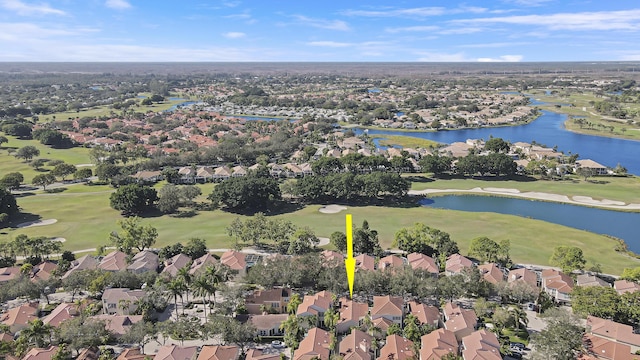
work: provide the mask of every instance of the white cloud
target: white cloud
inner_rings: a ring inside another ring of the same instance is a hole
[[[521,55],[503,55],[496,58],[478,58],[477,61],[480,62],[519,62],[523,60],[523,56]]]
[[[346,22],[339,20],[333,20],[317,19],[311,18],[301,15],[294,15],[293,17],[301,23],[313,27],[326,29],[333,30],[344,31],[348,31],[351,29]]]
[[[131,8],[132,6],[128,1],[124,0],[108,0],[105,2],[105,6],[106,6],[113,9],[122,10]]]
[[[446,13],[446,9],[443,7],[422,7],[418,8],[395,9],[383,10],[348,10],[342,13],[348,16],[373,17],[425,17],[442,15]]]
[[[529,6],[534,7],[543,5],[554,0],[503,0],[503,2],[508,3],[515,4],[523,6]]]
[[[242,38],[246,36],[246,34],[242,32],[228,32],[223,34],[223,36],[227,38],[234,39]]]
[[[349,43],[330,41],[315,41],[311,42],[308,42],[307,45],[314,46],[323,47],[340,48],[353,46],[353,44]]]
[[[501,23],[505,24],[542,26],[552,30],[594,31],[611,30],[622,30],[631,31],[640,30],[640,9],[629,9],[631,10],[617,11],[585,12],[569,13],[560,13],[541,15],[530,15],[498,17],[452,20],[452,23],[463,24],[496,24]]]
[[[419,26],[401,27],[389,28],[385,28],[385,32],[391,33],[412,32],[431,32],[440,29],[438,26],[430,26],[426,25],[428,26]]]
[[[36,4],[28,4],[19,0],[0,0],[0,6],[5,9],[12,11],[18,14],[23,16],[36,15],[46,15],[50,14],[59,15],[66,15],[66,12],[61,10],[52,8],[48,4],[44,3]]]
[[[32,23],[0,23],[0,40],[20,43],[35,40],[40,40],[49,39],[53,37],[77,36],[89,33],[94,33],[100,30],[93,28],[64,28],[60,27],[56,28],[49,27],[45,27]]]
[[[428,52],[418,52],[419,57],[416,61],[427,62],[466,62],[471,61],[462,53],[450,53]]]
[[[486,43],[468,44],[458,45],[458,47],[463,48],[496,48],[509,47],[516,46],[529,45],[532,43],[528,42],[497,42],[493,43]]]
[[[468,27],[457,27],[448,29],[444,29],[437,32],[438,34],[445,35],[454,35],[469,34],[476,33],[484,31],[488,31],[487,30],[486,28],[476,27],[472,27],[466,26]]]

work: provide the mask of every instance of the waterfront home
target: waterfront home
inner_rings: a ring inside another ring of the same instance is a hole
[[[607,175],[608,171],[607,167],[594,161],[590,159],[584,159],[575,161],[574,173],[577,173],[578,169],[582,168],[583,169],[589,169],[593,170],[594,175]]]
[[[468,268],[472,268],[474,264],[471,260],[459,254],[451,254],[447,259],[445,265],[445,275],[449,276],[461,273],[463,269]]]

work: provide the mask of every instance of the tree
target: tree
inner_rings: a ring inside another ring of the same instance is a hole
[[[100,164],[96,167],[95,174],[98,178],[98,180],[103,181],[108,181],[120,174],[120,167],[116,165],[108,163],[98,162]]]
[[[93,176],[92,170],[91,169],[87,167],[82,167],[84,168],[77,169],[75,173],[74,174],[74,179],[79,180],[85,180]]]
[[[224,204],[228,209],[236,211],[251,211],[265,209],[275,201],[281,200],[281,194],[277,179],[252,176],[250,176],[232,178],[224,181],[216,186],[208,198],[216,204]]]
[[[640,282],[640,267],[635,267],[637,268],[625,268],[622,273],[621,278],[622,279],[635,282]]]
[[[53,327],[47,324],[44,324],[41,319],[36,319],[29,322],[29,326],[20,332],[20,337],[24,337],[26,343],[35,347],[42,348],[50,344],[51,344],[53,335]]]
[[[23,175],[19,172],[13,172],[7,174],[0,179],[0,188],[4,188],[10,190],[15,190],[19,189],[19,188],[24,180],[24,179]]]
[[[141,251],[152,246],[155,242],[158,236],[157,229],[148,224],[142,227],[139,217],[130,217],[117,221],[122,230],[121,232],[112,232],[110,235],[110,240],[119,250],[124,252],[129,255],[132,255],[132,250],[135,249]]]
[[[451,171],[451,166],[454,158],[437,154],[432,155],[430,154],[425,156],[420,159],[419,164],[423,172],[430,172],[437,176],[438,176]]]
[[[615,289],[609,287],[591,286],[587,287],[577,286],[572,290],[571,297],[571,306],[574,313],[579,315],[586,316],[591,315],[620,322],[624,322],[629,318],[625,312],[621,297],[618,294]]]
[[[299,229],[294,233],[290,239],[290,243],[288,251],[288,254],[293,255],[299,255],[307,253],[311,251],[318,244],[319,240],[313,231],[308,227],[303,228]]]
[[[4,136],[0,136],[0,146],[4,146],[2,145],[9,142],[8,138],[7,138]]]
[[[382,252],[382,250],[379,244],[378,234],[376,230],[370,229],[368,223],[365,219],[361,227],[355,229],[353,236],[353,242],[354,252],[359,253],[367,254],[371,254],[375,256],[379,256]]]
[[[140,214],[152,208],[158,199],[156,190],[150,187],[137,184],[129,184],[118,188],[110,197],[110,206],[114,209],[121,211],[122,215],[129,216]]]
[[[496,242],[492,240],[487,237],[477,237],[472,240],[469,249],[469,255],[478,259],[484,262],[498,262],[498,255],[500,251],[500,246]]]
[[[340,252],[345,252],[347,247],[346,240],[346,234],[342,232],[338,231],[334,232],[330,235],[330,243],[336,247]]]
[[[578,167],[575,171],[577,175],[578,175],[584,178],[584,181],[588,181],[586,180],[590,177],[592,177],[597,174],[596,173],[595,169],[586,167]]]
[[[290,314],[285,321],[280,324],[280,329],[284,331],[284,341],[285,345],[293,350],[297,349],[300,343],[304,336],[305,330],[301,325],[298,317],[294,314]]]
[[[51,174],[52,174],[57,177],[61,177],[63,181],[64,181],[67,176],[74,174],[77,170],[76,166],[75,166],[71,164],[62,163],[57,165],[52,169]]]
[[[16,124],[9,124],[2,126],[2,130],[5,134],[18,137],[22,139],[26,139],[31,137],[32,129],[32,125],[25,123],[20,123]]]
[[[164,213],[172,213],[176,211],[180,206],[180,190],[176,185],[168,184],[161,188],[159,194],[159,198],[157,206],[160,211]]]
[[[575,270],[579,270],[583,269],[586,263],[583,254],[582,249],[577,247],[563,246],[554,247],[554,251],[550,259],[550,263],[561,268],[563,272],[567,273],[571,273]]]
[[[173,278],[167,285],[167,290],[170,296],[174,297],[174,307],[175,311],[176,319],[179,319],[178,309],[177,304],[177,300],[179,296],[182,302],[183,300],[182,294],[187,290],[186,285],[182,279],[178,278]],[[183,308],[184,310],[184,303]]]
[[[196,238],[190,238],[186,245],[184,246],[183,250],[186,255],[193,259],[196,259],[206,254],[207,252],[206,242],[204,239]]]
[[[35,157],[40,155],[40,151],[34,146],[28,145],[18,149],[14,156],[17,158],[22,158],[27,162],[28,162]]]
[[[44,159],[35,159],[31,161],[29,165],[38,171],[41,171],[43,166],[45,166],[46,162],[46,160]]]
[[[61,323],[58,329],[58,336],[61,341],[69,345],[69,347],[79,353],[79,350],[83,348],[94,347],[107,344],[112,336],[110,332],[106,329],[105,322],[103,321],[92,319],[88,319],[84,316],[78,316]]]
[[[157,331],[153,323],[149,322],[142,320],[144,321],[139,321],[129,326],[126,332],[122,338],[123,343],[134,344],[138,344],[143,354],[144,352],[144,346],[152,340],[156,339]]]
[[[19,213],[19,209],[14,195],[9,191],[0,186],[0,225],[10,220]]]
[[[540,332],[532,337],[532,342],[535,349],[535,357],[542,359],[571,360],[575,359],[578,352],[582,346],[582,337],[585,330],[578,323],[577,319],[566,311],[560,308],[555,308],[547,310],[543,315],[547,320],[547,327]]]
[[[42,186],[44,191],[45,189],[46,191],[46,186],[50,185],[56,182],[56,178],[52,174],[48,173],[44,174],[39,174],[35,176],[32,180],[32,184],[38,186]]]
[[[491,138],[485,142],[484,149],[491,152],[498,153],[500,152],[505,153],[509,151],[510,150],[510,146],[509,142],[506,141],[501,138]]]

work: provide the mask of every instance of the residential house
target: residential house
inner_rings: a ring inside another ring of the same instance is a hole
[[[260,290],[256,290],[250,295],[245,298],[245,305],[249,314],[253,314],[255,315],[263,313],[263,307],[267,312],[274,311],[281,313],[287,313],[286,309],[292,293],[290,288],[271,288],[273,289]]]
[[[134,174],[131,176],[139,182],[148,183],[155,183],[161,180],[162,180],[163,176],[161,171],[139,171]]]
[[[474,360],[478,359],[489,360],[502,360],[502,356],[500,353],[500,342],[494,333],[484,329],[473,332],[473,333],[461,339],[464,350],[462,352],[463,360]]]
[[[10,267],[0,268],[0,284],[7,282],[16,278],[17,278],[20,273],[21,268],[18,266],[14,266]]]
[[[174,345],[166,345],[159,348],[153,360],[196,360],[197,348],[196,346],[185,347]]]
[[[355,257],[356,263],[356,268],[359,269],[370,271],[372,271],[376,270],[375,258],[372,256],[365,254],[361,254]]]
[[[347,333],[351,328],[360,326],[367,315],[369,311],[368,304],[357,302],[343,298],[340,302],[339,316],[340,316],[339,320],[336,326],[336,332],[340,334]]]
[[[96,269],[98,265],[98,261],[93,257],[89,255],[86,255],[82,257],[71,262],[70,268],[62,277],[63,280],[72,274],[72,273],[83,270],[91,270]]]
[[[196,182],[203,183],[210,181],[214,179],[214,171],[215,170],[210,167],[204,166],[203,167],[199,167],[196,169],[195,180]]]
[[[220,346],[204,345],[200,351],[200,353],[197,358],[197,360],[234,360],[238,358],[240,354],[240,348],[236,346]]]
[[[629,353],[635,353],[640,350],[640,334],[634,333],[633,327],[608,320],[588,315],[586,324],[587,328],[587,333],[596,337],[629,347]]]
[[[611,360],[635,360],[640,359],[640,356],[636,356],[632,355],[630,346],[603,338],[590,334],[584,334],[583,339],[583,344],[587,354],[580,357],[579,360],[596,360],[600,359]]]
[[[343,360],[369,360],[373,359],[373,354],[371,346],[373,341],[373,337],[360,330],[353,329],[349,335],[345,336],[339,344],[339,353]]]
[[[164,267],[161,274],[165,274],[171,277],[177,276],[179,270],[189,265],[192,260],[189,256],[184,254],[180,253],[164,261]]]
[[[403,325],[404,305],[403,297],[399,297],[386,295],[387,296],[374,296],[373,305],[371,312],[371,319],[374,320],[380,318],[384,318],[393,322],[401,326]]]
[[[137,308],[137,302],[147,296],[145,290],[132,290],[124,288],[109,288],[104,291],[102,296],[103,310],[103,314],[117,314],[122,315],[134,313]]]
[[[402,268],[405,264],[405,262],[401,257],[393,255],[390,255],[385,257],[381,258],[378,264],[378,269],[381,270],[396,268]]]
[[[80,352],[78,356],[75,360],[98,360],[99,358],[99,350],[96,346],[92,346],[90,347],[85,349]]]
[[[415,270],[419,269],[424,270],[430,273],[435,276],[439,275],[440,270],[433,258],[421,253],[412,253],[407,256],[408,264]]]
[[[570,302],[570,294],[573,289],[574,285],[573,279],[568,275],[554,269],[546,269],[542,271],[542,289],[546,292],[557,302]]]
[[[50,261],[45,261],[33,267],[31,273],[31,281],[35,282],[48,280],[52,275],[54,271],[57,267],[57,264]]]
[[[186,167],[182,167],[178,170],[178,174],[180,177],[180,182],[183,183],[195,183],[195,179],[197,175],[197,169],[192,168],[194,167],[190,167],[184,166]]]
[[[327,331],[314,327],[308,331],[307,335],[300,343],[298,349],[296,349],[293,355],[293,360],[304,360],[311,359],[315,357],[319,359],[329,359],[330,351],[330,336]]]
[[[245,360],[280,360],[280,353],[274,353],[266,354],[260,349],[256,349],[252,348],[247,351],[246,354]]]
[[[470,268],[474,265],[472,261],[465,257],[459,254],[452,254],[447,258],[445,266],[445,275],[449,276],[461,273],[464,268]]]
[[[308,295],[304,296],[302,303],[298,307],[296,315],[300,317],[311,316],[316,316],[319,324],[323,324],[323,320],[324,314],[328,309],[332,307],[333,304],[332,295],[333,294],[327,291],[322,291],[314,295]]]
[[[460,341],[466,336],[470,335],[476,328],[478,319],[473,309],[464,309],[453,303],[447,303],[444,308],[444,316],[445,320],[444,324],[444,328],[451,331],[455,334],[457,340]]]
[[[486,281],[492,284],[496,285],[504,281],[504,275],[498,266],[494,263],[490,263],[488,264],[479,265],[478,268],[484,279]]]
[[[376,338],[381,339],[385,336],[387,331],[391,326],[395,324],[395,322],[386,318],[382,317],[379,318],[373,319],[372,318],[372,322],[375,328],[379,329],[380,330],[374,333],[374,334]]]
[[[332,250],[325,250],[321,252],[322,258],[322,262],[324,266],[344,266],[344,262],[345,258],[344,258],[343,254],[340,253]]]
[[[288,314],[284,313],[285,314],[275,314],[255,315],[251,315],[248,320],[253,324],[257,331],[257,336],[267,337],[284,336],[284,332],[280,329],[280,325],[288,318]]]
[[[126,334],[131,326],[136,323],[143,320],[143,315],[115,315],[103,314],[90,317],[89,319],[104,321],[105,325],[105,328],[117,337],[120,337]]]
[[[243,166],[237,165],[239,166],[236,166],[231,169],[232,171],[232,177],[243,177],[247,175],[247,171]]]
[[[614,288],[620,295],[629,292],[633,292],[640,291],[640,284],[626,280],[616,280],[614,283]]]
[[[246,254],[233,250],[224,253],[221,258],[220,261],[222,264],[228,267],[233,271],[237,272],[238,276],[242,276],[246,275],[247,265],[246,258]]]
[[[78,305],[73,303],[62,303],[58,305],[58,306],[42,319],[43,323],[54,327],[58,327],[61,323],[79,314]]]
[[[229,167],[225,166],[221,166],[223,167],[217,167],[214,171],[213,176],[213,180],[216,181],[222,181],[228,179],[232,176],[232,171]]]
[[[449,354],[457,355],[459,351],[458,341],[452,331],[441,328],[421,337],[420,360],[439,360],[443,357]]]
[[[0,323],[9,326],[10,331],[15,334],[17,332],[28,327],[30,322],[38,318],[38,303],[30,303],[21,305],[21,306],[10,309],[6,312],[0,315]]]
[[[408,312],[416,317],[420,323],[432,326],[433,328],[437,328],[439,324],[440,318],[440,310],[436,307],[418,303],[414,301],[407,302]]]
[[[127,268],[128,271],[138,274],[144,273],[150,271],[156,272],[159,265],[159,259],[158,255],[153,252],[149,250],[143,250],[135,255],[132,260],[132,262]]]
[[[415,355],[413,346],[413,342],[409,340],[398,335],[391,335],[387,336],[385,345],[380,349],[380,355],[377,360],[413,360]]]
[[[538,289],[538,277],[535,272],[525,268],[520,268],[509,271],[507,278],[508,283],[513,284],[520,282],[522,282],[528,285],[533,289]]]
[[[611,287],[611,284],[598,277],[594,275],[586,274],[581,274],[576,277],[576,286],[587,287],[593,286],[604,287]]]
[[[33,348],[28,351],[21,360],[51,360],[55,356],[59,349],[58,346],[51,346],[47,348]]]
[[[115,272],[127,269],[127,256],[124,252],[116,250],[110,253],[103,258],[100,262],[97,267],[102,270]]]
[[[150,357],[150,360],[154,360],[154,355],[146,355],[142,353],[140,349],[136,348],[128,348],[123,350],[124,351],[120,354],[116,360],[145,360]]]
[[[580,160],[576,160],[575,165],[574,172],[577,173],[579,169],[589,169],[593,170],[594,175],[607,175],[608,171],[607,167],[594,161],[590,159],[584,159]]]
[[[194,260],[189,271],[190,274],[193,275],[198,274],[205,270],[209,265],[214,265],[218,263],[218,261],[211,253],[206,253],[206,254]]]

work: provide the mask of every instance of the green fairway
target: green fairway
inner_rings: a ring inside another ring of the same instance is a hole
[[[440,146],[441,144],[437,142],[430,140],[419,138],[397,135],[372,135],[371,138],[379,138],[379,144],[383,146],[400,146],[404,148],[432,148]]]
[[[586,182],[582,178],[574,177],[569,180],[557,181],[546,180],[530,181],[498,180],[481,180],[468,178],[464,179],[457,178],[451,179],[438,179],[422,178],[418,181],[413,181],[411,190],[437,189],[459,189],[466,190],[478,187],[483,188],[511,188],[526,192],[530,191],[573,196],[589,196],[598,200],[606,199],[622,201],[628,203],[640,203],[640,178],[634,176],[624,177],[614,177],[602,176],[591,178]],[[405,175],[410,177],[413,175]]]
[[[350,207],[348,211],[354,215],[354,226],[359,226],[366,218],[372,228],[378,230],[383,248],[390,248],[396,230],[421,222],[450,233],[465,255],[471,239],[480,236],[487,236],[497,241],[508,238],[512,243],[511,257],[517,262],[546,265],[554,247],[561,244],[580,246],[589,262],[598,262],[606,273],[620,274],[625,267],[640,266],[640,261],[614,251],[615,242],[603,236],[562,226],[516,216],[487,213],[464,212],[417,207],[405,208],[379,207],[361,207]],[[64,245],[65,249],[74,250],[97,247],[108,244],[109,233],[119,229],[116,223],[121,217],[119,213],[109,207],[109,191],[83,193],[81,192],[33,195],[19,198],[18,202],[24,212],[38,214],[43,219],[58,219],[56,224],[24,229],[3,229],[0,240],[12,239],[22,233],[33,236],[63,237],[67,239]],[[177,218],[166,215],[142,219],[144,223],[148,223],[158,229],[159,237],[156,246],[160,247],[180,241],[184,242],[193,237],[206,238],[209,248],[230,248],[233,242],[224,229],[237,215],[218,211],[202,211],[190,218]],[[333,231],[344,231],[344,212],[337,214],[323,214],[318,211],[319,205],[313,205],[289,214],[279,215],[299,226],[309,226],[320,236],[328,237]]]

